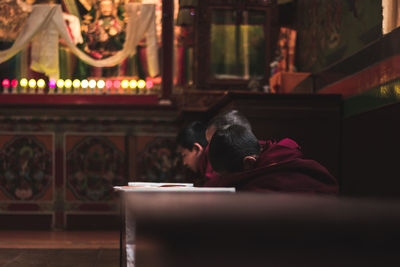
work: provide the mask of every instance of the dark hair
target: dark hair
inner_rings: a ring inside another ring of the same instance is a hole
[[[191,151],[194,145],[194,143],[199,143],[202,147],[206,147],[208,143],[205,136],[205,132],[206,128],[204,124],[198,121],[194,121],[180,131],[177,136],[176,140],[177,144]]]
[[[218,130],[216,131],[211,140],[209,150],[209,159],[212,167],[216,172],[226,171],[231,173],[241,171],[243,170],[243,159],[247,156],[260,154],[260,146],[257,139],[251,131],[251,130],[239,125],[232,125],[226,129]]]
[[[231,110],[220,114],[210,120],[208,124],[207,128],[214,126],[216,130],[225,129],[232,125],[239,125],[250,130],[251,130],[251,125],[247,118],[241,113],[237,110]]]

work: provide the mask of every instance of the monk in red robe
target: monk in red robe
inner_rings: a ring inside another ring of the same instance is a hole
[[[211,119],[209,122],[205,133],[208,143],[211,141],[212,137],[217,130],[225,129],[233,125],[239,125],[251,131],[252,130],[251,125],[247,118],[243,114],[236,110],[229,110],[218,115]],[[203,186],[213,186],[214,180],[220,176],[218,173],[214,171],[210,163],[208,155],[209,150],[209,146],[207,146],[204,151],[202,158],[200,160],[200,168],[205,179]]]
[[[178,151],[182,155],[183,164],[194,172],[204,172],[203,167],[200,168],[200,160],[203,158],[205,149],[208,143],[205,137],[206,126],[202,122],[196,121],[190,124],[186,127],[181,130],[178,134],[176,140],[178,147]]]
[[[176,140],[178,145],[178,151],[181,153],[184,165],[186,166],[194,172],[198,174],[200,179],[196,179],[196,186],[211,186],[215,178],[219,176],[219,174],[213,170],[208,158],[208,144],[216,130],[225,129],[232,125],[240,125],[250,130],[251,130],[251,125],[245,116],[236,110],[229,110],[218,115],[210,120],[206,128],[200,121],[193,122],[179,132]]]
[[[203,152],[202,156],[199,161],[199,171],[203,178],[203,181],[202,186],[207,187],[213,183],[213,182],[219,175],[218,173],[214,171],[211,165],[209,160],[208,155],[209,146],[206,146]]]
[[[329,173],[327,169],[317,162],[313,160],[305,159],[297,143],[290,139],[285,139],[279,142],[274,142],[268,141],[261,146],[258,140],[251,131],[239,125],[233,125],[226,129],[222,130],[217,130],[214,134],[210,143],[208,156],[213,169],[221,175],[208,184],[208,186],[225,187],[235,187],[239,191],[272,192],[289,192],[323,194],[338,194],[338,185],[336,179]]]

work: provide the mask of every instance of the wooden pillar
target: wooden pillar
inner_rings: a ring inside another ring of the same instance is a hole
[[[174,3],[174,0],[163,0],[162,3],[162,99],[169,99],[172,91],[173,83],[173,40],[174,36],[173,25]]]

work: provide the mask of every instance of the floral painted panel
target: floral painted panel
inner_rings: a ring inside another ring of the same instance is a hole
[[[297,66],[300,71],[317,72],[328,66],[349,56],[366,46],[371,42],[380,38],[382,31],[382,1],[370,0],[299,0],[297,4],[297,14],[296,31],[298,29]]]
[[[126,165],[124,144],[125,142],[124,136],[92,136],[66,135],[65,141],[66,145],[66,199],[69,201],[105,201],[113,199],[113,186],[118,185],[124,185],[126,178]]]
[[[52,135],[0,135],[0,194],[0,200],[52,200],[53,170],[53,148],[54,144]]]
[[[138,180],[157,182],[181,182],[185,181],[186,171],[183,167],[181,158],[179,154],[176,150],[176,144],[173,138],[158,137],[148,142],[142,150],[138,145],[139,152],[137,157],[138,161],[137,167],[138,169]],[[137,144],[143,144],[146,138],[144,137],[138,137]]]

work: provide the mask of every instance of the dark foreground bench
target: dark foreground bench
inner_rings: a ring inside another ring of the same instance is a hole
[[[127,210],[133,216],[136,227],[136,266],[157,267],[193,267],[216,266],[220,267],[253,266],[400,266],[400,201],[380,201],[287,195],[261,194],[188,194],[145,193],[129,195],[126,200]],[[127,224],[133,226],[133,220]]]

